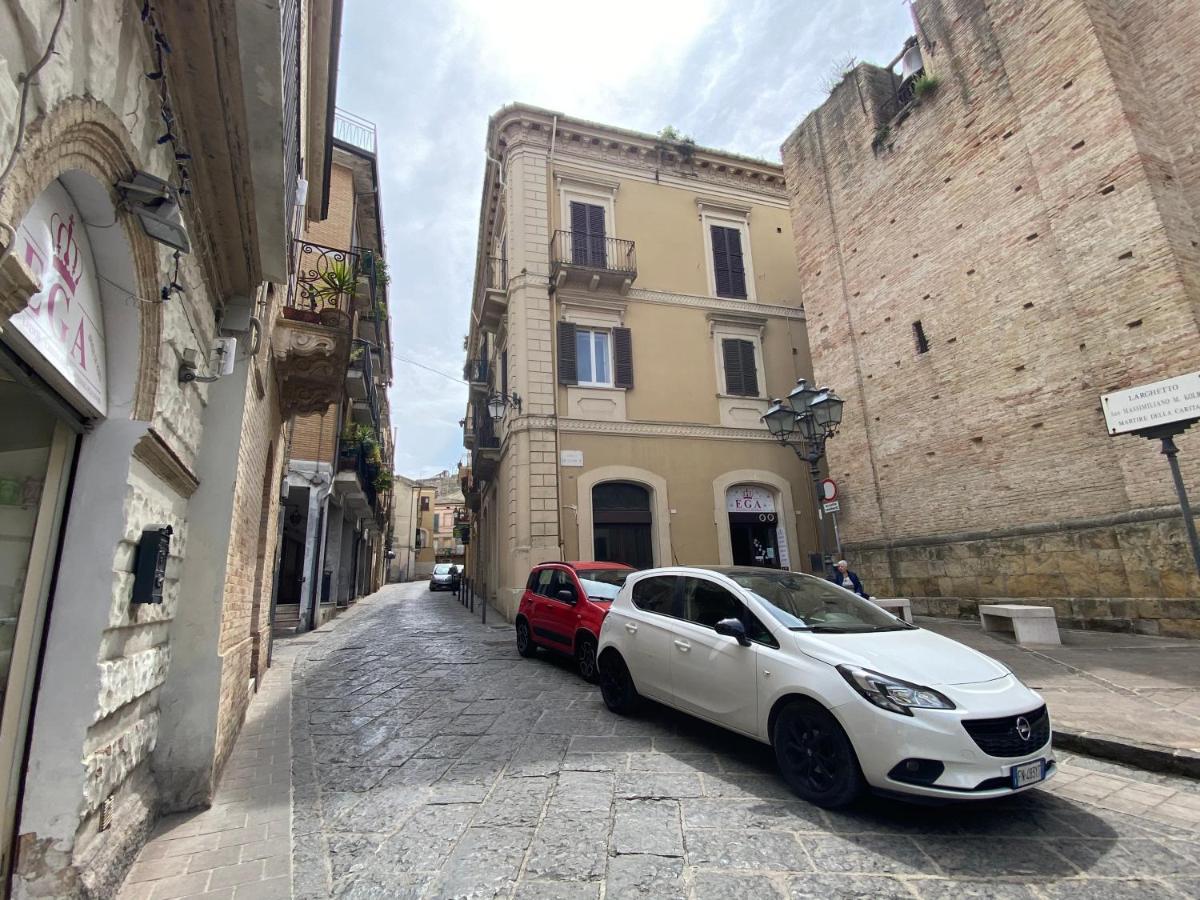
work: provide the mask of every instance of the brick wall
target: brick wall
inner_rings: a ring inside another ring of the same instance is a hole
[[[304,240],[337,249],[349,249],[351,245],[352,231],[354,220],[354,190],[352,170],[347,167],[335,164],[331,166],[328,215],[323,221],[308,221],[304,230]]]
[[[1187,564],[1168,469],[1152,444],[1138,438],[1108,438],[1098,402],[1102,392],[1195,369],[1199,172],[1192,147],[1199,122],[1192,102],[1200,66],[1188,51],[1200,35],[1200,10],[1185,3],[1027,2],[1012,10],[967,0],[918,3],[927,69],[941,80],[933,95],[886,124],[877,111],[891,95],[891,75],[862,65],[786,141],[783,152],[816,374],[847,398],[845,426],[830,448],[830,471],[840,484],[842,537],[878,580],[874,590],[930,597],[1012,597],[1117,599],[1132,596],[1200,596],[1200,582]],[[1200,457],[1183,438],[1186,478],[1200,482]],[[935,571],[959,545],[977,548],[948,571]],[[1105,614],[1090,617],[1128,628],[1144,617]],[[913,328],[919,320],[930,344],[928,353],[916,352]]]

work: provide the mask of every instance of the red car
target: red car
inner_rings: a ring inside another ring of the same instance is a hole
[[[533,568],[522,596],[515,622],[518,652],[524,657],[534,657],[539,646],[573,655],[584,680],[596,681],[596,649],[601,625],[613,599],[629,574],[637,570],[623,564],[608,562],[546,562]]]

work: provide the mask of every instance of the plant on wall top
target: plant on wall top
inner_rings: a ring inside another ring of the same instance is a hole
[[[914,97],[919,101],[931,95],[937,89],[940,84],[940,79],[935,75],[926,73],[917,77],[913,83],[913,87]]]
[[[659,132],[658,137],[660,148],[665,149],[674,149],[685,162],[690,160],[694,154],[696,145],[695,140],[689,135],[682,134],[673,125],[667,125]]]

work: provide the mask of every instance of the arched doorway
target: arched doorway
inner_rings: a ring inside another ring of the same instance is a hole
[[[728,519],[733,565],[778,568],[787,566],[787,539],[779,517],[774,491],[763,486],[751,484],[735,484],[726,489],[726,512]]]
[[[593,546],[595,560],[619,562],[638,568],[651,568],[654,564],[650,492],[644,487],[635,483],[614,481],[598,484],[592,490]]]

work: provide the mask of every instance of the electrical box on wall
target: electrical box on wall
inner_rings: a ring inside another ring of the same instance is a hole
[[[133,603],[162,604],[166,565],[169,556],[170,540],[173,530],[170,525],[152,525],[143,530],[137,549],[134,570]]]

